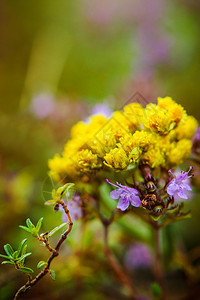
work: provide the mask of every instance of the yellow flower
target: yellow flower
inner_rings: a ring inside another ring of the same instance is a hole
[[[142,155],[141,160],[142,163],[147,164],[151,167],[153,168],[158,167],[165,164],[165,159],[163,153],[158,149],[160,148],[151,147],[148,151],[143,154],[145,155]]]
[[[190,154],[191,149],[192,145],[192,143],[191,141],[186,139],[183,139],[177,142],[178,143],[173,143],[170,151],[169,154],[168,158],[169,164],[174,165],[178,165],[182,163],[184,159],[186,159]]]
[[[197,127],[198,123],[192,116],[188,116],[182,106],[178,104],[170,97],[158,98],[158,104],[148,104],[145,109],[139,103],[132,103],[125,106],[123,111],[115,111],[109,120],[102,115],[96,115],[89,118],[87,122],[79,122],[71,128],[71,139],[65,144],[62,156],[57,155],[49,161],[50,172],[56,181],[65,178],[70,181],[79,179],[83,181],[83,178],[91,178],[88,173],[92,173],[108,167],[118,171],[126,170],[130,166],[135,166],[145,163],[158,170],[160,166],[166,168],[180,164],[183,160],[189,156],[191,148],[191,139]]]
[[[182,118],[186,116],[186,114],[184,108],[180,105],[175,102],[171,97],[166,97],[164,98],[158,97],[158,107],[167,111],[168,111],[169,116],[172,122],[176,122],[176,123],[180,122]]]
[[[196,119],[192,116],[187,116],[184,120],[184,121],[179,123],[179,124],[175,130],[175,133],[178,140],[185,139],[191,139],[193,136],[198,126],[198,123]]]
[[[129,164],[129,160],[127,155],[123,149],[121,148],[116,148],[112,150],[104,156],[105,160],[104,164],[108,166],[117,170],[123,170],[127,168]]]
[[[137,129],[141,129],[141,124],[143,123],[145,115],[145,111],[143,107],[138,103],[132,103],[130,104],[125,106],[124,109],[124,115],[129,121],[129,122],[128,126],[130,131],[133,132]]]
[[[169,116],[169,115],[166,111],[162,110],[158,110],[157,108],[155,109],[154,109],[147,111],[147,118],[145,124],[145,126],[151,130],[151,131],[156,132],[160,134],[166,134],[175,127],[176,123],[172,123],[172,121]]]
[[[77,169],[82,173],[86,172],[91,172],[95,170],[99,169],[102,167],[102,163],[99,159],[97,155],[98,154],[93,154],[91,150],[85,149],[87,150],[82,150],[79,152],[78,152],[74,158],[74,162],[76,166]]]

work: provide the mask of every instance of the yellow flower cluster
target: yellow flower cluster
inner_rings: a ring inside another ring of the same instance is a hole
[[[148,104],[145,109],[139,103],[132,103],[124,107],[123,111],[115,111],[109,119],[101,115],[96,115],[91,117],[88,122],[79,122],[71,129],[71,138],[66,144],[62,156],[57,154],[54,158],[49,160],[50,173],[56,181],[65,178],[72,179],[94,173],[102,169],[107,170],[113,169],[119,171],[138,166],[140,164],[148,164],[153,168],[163,167],[168,168],[178,165],[189,156],[191,148],[191,139],[194,134],[198,124],[195,118],[187,115],[183,107],[175,102],[169,96],[164,98],[158,98],[158,104]]]

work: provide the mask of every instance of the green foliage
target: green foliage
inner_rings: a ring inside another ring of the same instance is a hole
[[[159,284],[155,282],[153,284],[152,282],[151,288],[153,296],[157,298],[157,299],[161,297],[162,291],[162,290]]]
[[[49,273],[52,279],[55,280],[56,275],[55,274],[54,270],[50,269],[52,270],[49,270]]]
[[[53,235],[59,230],[67,225],[67,223],[64,223],[58,226],[48,233],[48,237],[51,237]]]
[[[43,261],[40,261],[37,266],[38,269],[47,265],[47,262]]]
[[[13,249],[11,245],[9,244],[4,245],[4,249],[7,256],[5,255],[0,254],[1,259],[2,258],[3,258],[7,259],[1,263],[3,264],[11,264],[15,265],[16,269],[25,273],[29,273],[27,274],[33,273],[33,270],[24,266],[24,262],[26,257],[30,256],[33,253],[26,253],[27,247],[26,243],[27,239],[24,239],[19,245],[17,250],[15,252]]]
[[[18,226],[21,228],[30,233],[35,237],[37,238],[39,235],[39,231],[41,227],[43,219],[43,217],[38,220],[40,221],[38,221],[36,226],[35,227],[29,218],[26,221],[27,227],[20,225]]]
[[[58,188],[57,190],[53,189],[52,192],[52,198],[54,198],[45,202],[45,205],[54,205],[59,201],[60,201],[63,196],[68,195],[74,186],[76,184],[72,183],[68,183]]]

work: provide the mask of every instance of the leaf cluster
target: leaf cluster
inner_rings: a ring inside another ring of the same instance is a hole
[[[25,226],[20,225],[19,227],[32,234],[32,236],[36,237],[36,239],[39,235],[39,232],[43,221],[43,217],[38,220],[40,221],[38,221],[36,226],[33,224],[29,218],[26,221],[27,227]]]
[[[27,239],[24,239],[19,245],[17,250],[15,252],[13,249],[11,245],[9,244],[4,245],[4,247],[5,253],[8,255],[4,255],[0,254],[0,257],[6,259],[6,260],[1,263],[3,264],[10,264],[15,265],[16,269],[25,273],[31,274],[33,271],[32,269],[24,266],[25,258],[31,255],[33,253],[26,253],[27,249],[27,245],[26,243]]]

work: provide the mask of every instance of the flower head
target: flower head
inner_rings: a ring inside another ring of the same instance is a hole
[[[174,196],[176,201],[177,196],[183,199],[188,199],[187,192],[188,191],[192,191],[192,189],[188,181],[188,179],[192,177],[194,175],[190,174],[192,169],[192,168],[190,165],[188,172],[181,171],[181,173],[176,176],[175,176],[170,169],[169,173],[173,175],[174,177],[168,184],[167,188],[167,192],[170,196]]]
[[[123,211],[124,211],[128,208],[129,204],[130,204],[135,207],[139,207],[141,205],[141,201],[139,197],[139,192],[138,190],[133,188],[129,188],[120,184],[117,182],[116,181],[116,185],[112,184],[107,178],[106,180],[107,182],[112,185],[118,188],[114,190],[110,193],[111,198],[114,199],[119,199],[119,201],[117,207]]]

